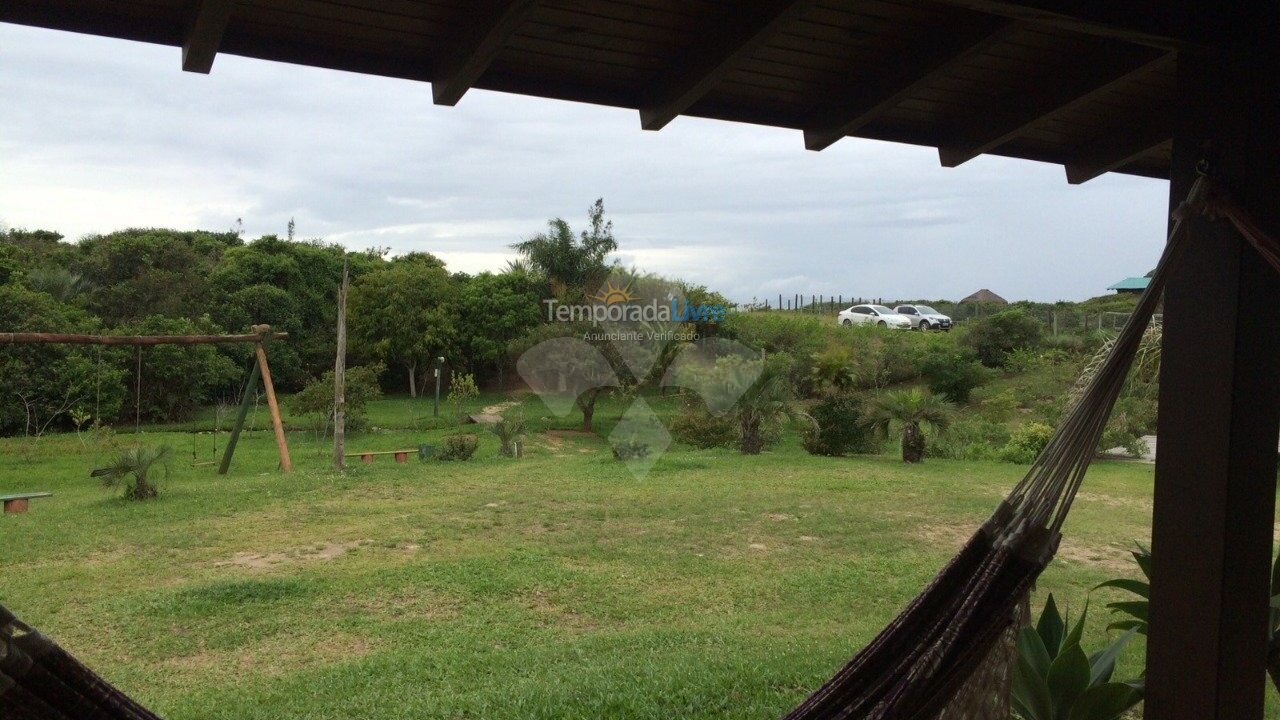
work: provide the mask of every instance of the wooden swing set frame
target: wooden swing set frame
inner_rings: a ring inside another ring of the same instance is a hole
[[[250,334],[232,335],[142,335],[138,336],[43,333],[0,333],[0,345],[31,344],[68,344],[122,346],[191,345],[253,343],[255,352],[255,361],[243,389],[235,423],[218,468],[218,474],[224,475],[228,472],[235,449],[246,419],[250,403],[250,394],[261,378],[272,422],[282,472],[289,473],[293,468],[278,402],[271,376],[265,347],[269,341],[288,339],[288,333],[272,332],[270,325],[253,325]]]

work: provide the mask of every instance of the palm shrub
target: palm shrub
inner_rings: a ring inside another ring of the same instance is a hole
[[[500,455],[507,457],[517,457],[516,444],[523,439],[526,427],[526,422],[523,414],[517,411],[500,416],[498,421],[488,427],[498,438],[500,442]]]
[[[169,475],[169,458],[172,452],[168,446],[150,447],[138,446],[124,451],[108,466],[93,470],[90,476],[99,478],[103,487],[112,490],[122,488],[124,498],[132,500],[144,500],[157,497],[160,492],[152,474],[157,467],[163,471],[166,481]]]
[[[872,401],[864,418],[881,438],[886,437],[892,427],[900,427],[902,431],[902,458],[904,462],[915,463],[923,461],[926,445],[924,430],[943,431],[949,424],[951,406],[944,399],[916,388],[908,390],[888,391],[876,396]]]
[[[823,394],[837,394],[846,393],[854,388],[857,382],[852,351],[848,348],[836,346],[812,355],[812,365],[810,371],[810,378],[814,391]]]
[[[1036,626],[1026,628],[1017,636],[1017,655],[1010,692],[1010,705],[1022,720],[1116,720],[1142,700],[1144,683],[1141,678],[1120,682],[1112,681],[1117,658],[1136,633],[1131,630],[1103,649],[1086,656],[1081,644],[1088,606],[1071,628],[1058,610],[1051,594]]]
[[[738,422],[739,448],[743,454],[754,455],[762,452],[768,434],[782,424],[785,420],[808,419],[806,414],[796,409],[792,403],[792,389],[784,373],[772,367],[766,367],[757,380],[736,403],[735,414]]]

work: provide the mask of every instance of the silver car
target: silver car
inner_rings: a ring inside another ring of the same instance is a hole
[[[921,331],[936,330],[949,331],[952,326],[951,318],[926,305],[900,305],[895,308],[895,312],[905,317],[910,321],[912,329],[923,330]]]

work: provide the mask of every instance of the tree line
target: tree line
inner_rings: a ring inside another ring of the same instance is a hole
[[[417,394],[442,356],[449,370],[471,373],[485,383],[502,383],[510,369],[512,347],[545,323],[542,300],[553,297],[568,301],[585,298],[613,267],[609,259],[618,246],[601,200],[590,206],[586,226],[576,233],[564,219],[550,219],[545,230],[512,244],[519,257],[500,272],[451,273],[443,260],[425,251],[392,256],[385,249],[351,250],[336,243],[292,238],[268,235],[247,241],[237,232],[130,229],[68,241],[53,231],[12,229],[0,233],[0,332],[58,332],[138,334],[243,333],[253,324],[267,323],[291,337],[269,347],[273,376],[280,391],[295,392],[333,367],[337,292],[345,263],[353,280],[348,304],[350,363],[385,367],[381,382],[387,390]],[[202,405],[235,399],[251,362],[248,346],[155,347],[136,352],[131,348],[55,345],[0,346],[0,433],[18,434],[72,424],[74,416],[107,423],[124,420],[165,421],[180,420]]]

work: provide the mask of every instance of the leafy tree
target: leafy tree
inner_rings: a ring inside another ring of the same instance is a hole
[[[1004,367],[1012,350],[1033,349],[1042,346],[1044,334],[1044,324],[1019,307],[970,322],[963,341],[973,349],[983,364],[993,368]]]
[[[429,366],[432,357],[452,355],[456,346],[458,322],[454,283],[442,266],[416,260],[393,264],[385,269],[367,274],[358,279],[351,288],[348,313],[351,336],[369,355],[390,365],[394,365],[406,371],[411,397],[417,397],[417,368]]]
[[[557,415],[564,416],[576,408],[582,415],[582,430],[593,431],[593,419],[596,402],[606,388],[620,386],[619,373],[626,365],[610,342],[593,340],[599,332],[588,323],[547,323],[534,328],[510,344],[510,353],[517,358],[517,369],[525,381]]]
[[[72,411],[90,412],[99,420],[115,417],[121,408],[126,391],[116,354],[104,349],[73,345],[47,344],[0,345],[0,431],[38,435],[51,426],[66,425]],[[0,327],[13,332],[46,332],[91,333],[99,331],[97,321],[82,310],[61,302],[47,294],[10,284],[0,286]]]
[[[346,371],[343,400],[346,432],[357,432],[365,426],[368,403],[381,397],[382,393],[377,380],[383,369],[380,365],[350,367]],[[334,372],[331,368],[320,377],[308,383],[303,390],[293,395],[289,400],[290,409],[295,413],[308,416],[313,430],[318,435],[322,433],[331,434],[334,406]]]
[[[598,198],[588,211],[588,227],[576,238],[568,223],[559,217],[550,220],[546,231],[512,246],[530,266],[544,275],[551,283],[554,294],[580,296],[593,289],[601,283],[608,272],[606,257],[618,247],[612,231],[612,221],[605,220],[603,200]]]
[[[463,351],[470,365],[481,364],[492,367],[496,372],[501,387],[508,356],[508,345],[523,334],[543,321],[537,279],[527,272],[506,272],[498,275],[486,272],[469,279],[462,288],[460,297],[459,332]]]
[[[865,418],[882,438],[887,434],[892,426],[901,426],[903,435],[901,446],[903,461],[909,463],[923,462],[926,444],[923,429],[945,431],[950,419],[950,404],[937,396],[926,393],[917,388],[908,390],[888,391],[874,397]]]
[[[187,418],[197,408],[212,401],[221,394],[234,393],[242,384],[250,356],[250,347],[242,345],[228,351],[239,353],[239,363],[210,345],[160,345],[141,349],[141,383],[136,382],[134,351],[126,351],[123,359],[127,367],[125,378],[130,386],[139,385],[137,401],[142,419],[158,421],[173,421]],[[156,315],[118,328],[118,334],[139,335],[173,335],[212,334],[218,331],[207,316],[193,320]],[[272,345],[270,352],[273,356],[278,345]]]

